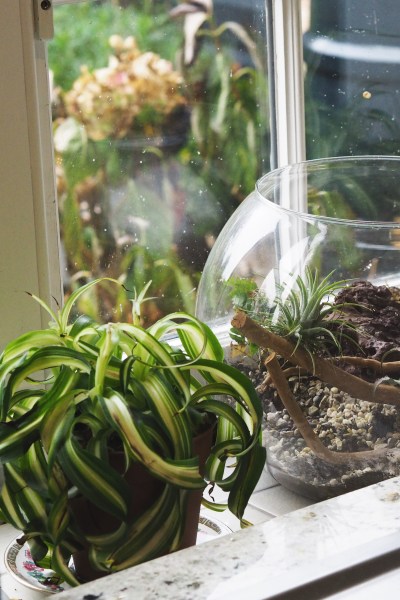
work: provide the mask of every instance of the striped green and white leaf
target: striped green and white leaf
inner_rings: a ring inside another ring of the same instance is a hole
[[[127,517],[129,492],[126,482],[122,476],[106,463],[82,448],[71,434],[58,453],[58,459],[64,472],[72,484],[78,488],[81,494],[100,508],[122,521]]]
[[[54,312],[37,299],[50,315],[52,322],[47,330],[27,332],[10,343],[0,358],[0,460],[5,463],[5,483],[0,493],[0,517],[25,533],[39,561],[51,561],[52,567],[72,585],[78,584],[67,565],[69,555],[79,546],[82,534],[71,515],[73,498],[82,496],[117,519],[118,524],[112,533],[85,536],[93,565],[106,572],[116,571],[178,548],[182,532],[182,519],[189,490],[203,490],[209,480],[229,492],[229,507],[243,522],[243,512],[265,462],[260,435],[262,411],[259,399],[251,383],[243,374],[223,362],[223,350],[213,332],[196,318],[181,312],[172,314],[145,330],[137,322],[99,325],[83,314],[70,325],[69,320],[75,301],[99,281],[93,281],[74,292],[61,310]],[[124,477],[109,465],[109,445],[116,442],[124,453],[126,469],[132,460],[140,462],[156,477],[165,482],[163,492],[143,514],[132,519],[128,515],[129,492]],[[193,455],[192,442],[198,428],[213,415],[218,420],[216,439],[205,466],[205,478],[199,474],[199,458]],[[178,335],[181,347],[172,347],[164,340],[173,332]],[[144,294],[138,294],[135,302],[144,302]],[[214,504],[215,510],[222,510],[223,504]]]
[[[182,459],[165,459],[152,449],[146,442],[145,437],[146,433],[143,425],[135,415],[131,414],[123,399],[118,393],[114,393],[106,398],[99,397],[104,412],[107,417],[111,427],[120,433],[127,447],[131,452],[134,459],[140,461],[153,473],[165,481],[187,489],[202,489],[206,484],[198,472],[198,460],[194,458]]]
[[[133,523],[126,535],[126,542],[108,556],[106,561],[111,570],[121,570],[151,559],[167,549],[173,550],[178,548],[171,547],[171,543],[175,538],[182,524],[182,518],[180,500],[181,490],[167,484],[159,500]],[[92,555],[95,559],[95,550]]]

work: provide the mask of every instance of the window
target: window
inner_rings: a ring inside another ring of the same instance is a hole
[[[57,181],[63,253],[63,276],[66,293],[88,279],[104,275],[119,278],[133,294],[151,280],[148,296],[156,298],[143,306],[147,323],[168,312],[181,309],[194,310],[195,294],[201,271],[214,240],[230,215],[253,188],[255,180],[269,168],[264,2],[249,4],[240,0],[204,0],[194,3],[107,0],[54,6],[55,35],[49,46],[49,59],[53,82],[53,115]],[[106,320],[129,318],[131,304],[120,299],[115,286],[96,288],[85,309]]]
[[[399,47],[400,23],[398,4],[395,0],[382,0],[378,2],[370,0],[333,0],[328,4],[322,0],[313,0],[310,25],[304,37],[304,54],[306,67],[305,92],[307,100],[306,105],[307,153],[309,158],[328,156],[378,154],[400,154],[399,110],[400,86],[399,73],[400,51]]]

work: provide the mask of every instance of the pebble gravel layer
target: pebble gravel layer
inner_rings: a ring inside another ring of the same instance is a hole
[[[314,431],[327,448],[335,452],[347,452],[370,451],[366,459],[349,460],[342,465],[334,465],[316,457],[307,446],[273,387],[264,385],[265,374],[256,369],[246,368],[246,372],[255,384],[262,402],[264,411],[264,442],[267,448],[268,462],[276,478],[296,491],[313,497],[322,498],[330,497],[369,485],[400,474],[400,420],[399,411],[391,405],[379,404],[355,399],[336,387],[328,386],[314,377],[292,377],[288,380],[293,393]],[[380,450],[378,457],[374,450]]]

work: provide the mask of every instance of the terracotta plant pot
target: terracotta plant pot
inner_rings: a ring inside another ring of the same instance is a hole
[[[133,520],[152,504],[161,493],[165,484],[154,476],[139,463],[133,463],[126,474],[125,478],[132,491],[129,509],[129,521]],[[71,503],[74,517],[84,535],[97,535],[111,533],[118,527],[118,521],[113,517],[103,511],[85,498],[81,497],[76,499]],[[184,520],[184,528],[179,550],[195,545],[197,536],[199,518],[203,489],[189,491]],[[73,556],[75,572],[78,579],[84,583],[110,574],[105,572],[94,569],[89,561],[88,548],[84,546],[82,550],[75,552]],[[199,456],[200,473],[203,474],[204,466],[212,446],[215,433],[215,423],[193,439],[194,454]],[[113,459],[113,465],[118,470],[122,470],[123,460],[123,454],[118,452]]]

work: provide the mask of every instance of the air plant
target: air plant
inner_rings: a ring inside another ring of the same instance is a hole
[[[332,273],[320,280],[318,271],[305,268],[304,276],[298,275],[293,282],[291,278],[288,283],[277,286],[277,292],[273,300],[269,301],[265,294],[260,290],[251,289],[251,293],[243,300],[244,286],[240,286],[241,294],[235,293],[232,299],[241,301],[236,306],[248,314],[265,328],[279,336],[290,339],[294,342],[296,350],[300,345],[310,352],[320,351],[328,352],[332,345],[340,352],[342,336],[352,341],[351,332],[352,326],[341,317],[341,311],[347,304],[335,303],[335,294],[348,284],[348,280],[331,281]]]

